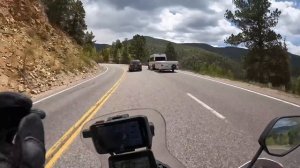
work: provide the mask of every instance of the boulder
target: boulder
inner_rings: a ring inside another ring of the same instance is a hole
[[[12,81],[11,80],[8,84],[9,87],[13,89],[16,88],[17,84],[16,82]]]
[[[24,92],[25,90],[24,86],[23,85],[19,85],[18,88],[19,93],[20,92]]]
[[[9,77],[3,74],[1,74],[0,77],[0,85],[7,86],[9,81]]]
[[[29,92],[32,94],[38,94],[38,91],[34,89],[33,89]]]
[[[28,44],[32,44],[32,40],[30,39],[26,39],[26,41]]]
[[[42,87],[41,90],[41,92],[44,92],[48,90],[48,88],[46,87]]]

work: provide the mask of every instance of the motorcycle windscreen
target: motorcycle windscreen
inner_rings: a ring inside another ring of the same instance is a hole
[[[185,166],[172,155],[169,151],[167,147],[166,134],[166,123],[164,118],[160,112],[156,110],[152,109],[131,109],[129,110],[119,111],[106,114],[88,121],[82,128],[82,132],[85,130],[90,129],[93,124],[94,126],[97,121],[100,125],[102,121],[106,121],[110,118],[117,116],[123,115],[127,115],[127,113],[130,117],[137,116],[146,116],[149,122],[153,123],[154,127],[154,131],[155,135],[152,140],[152,147],[151,149],[154,155],[155,159],[173,168],[184,168]],[[109,160],[110,154],[100,154],[98,149],[98,153],[94,145],[92,138],[84,138],[82,133],[81,135],[81,140],[87,148],[99,157],[101,164],[101,168],[109,168]],[[143,150],[147,148],[142,148],[135,151]],[[134,123],[131,123],[133,126],[134,128]],[[106,149],[101,150],[105,151]]]
[[[284,168],[282,167],[284,166],[279,163],[273,160],[265,158],[259,158],[255,163],[253,167],[254,168]],[[250,161],[248,162],[238,168],[248,168],[248,164],[252,161]]]

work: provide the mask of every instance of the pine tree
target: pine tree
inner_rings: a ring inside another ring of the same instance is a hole
[[[108,63],[109,61],[109,49],[108,48],[103,50],[102,49],[101,54],[103,58],[103,62],[104,62]]]
[[[66,30],[70,36],[74,38],[78,44],[83,45],[84,43],[84,37],[85,35],[84,30],[88,29],[87,28],[87,26],[85,22],[85,11],[82,2],[79,0],[77,0],[73,2],[70,7],[70,12],[65,24],[64,27],[66,27]]]
[[[173,61],[177,59],[177,53],[175,51],[173,44],[170,42],[169,42],[166,47],[165,53],[167,57],[168,60],[173,60]]]
[[[85,11],[82,2],[79,0],[43,0],[46,9],[46,13],[50,22],[64,31],[76,40],[77,44],[84,45],[84,38],[85,34],[84,32],[87,28],[87,26],[85,22]]]
[[[137,59],[143,61],[141,62],[145,62],[147,58],[148,54],[148,52],[146,46],[146,40],[144,36],[141,36],[137,34],[138,35],[133,36],[133,39],[132,39],[130,44],[129,51],[133,59]]]
[[[249,48],[249,52],[245,60],[245,67],[248,79],[264,83],[270,82],[274,85],[286,85],[290,81],[289,67],[289,63],[286,49],[283,47],[281,40],[282,36],[271,29],[276,26],[281,12],[277,9],[270,11],[271,3],[267,0],[233,0],[234,5],[236,6],[236,10],[233,12],[227,10],[224,17],[238,27],[242,31],[236,35],[232,35],[225,40],[225,42],[234,45],[238,45],[242,44],[248,48]]]
[[[89,32],[88,30],[87,33],[86,31],[83,39],[83,42],[85,45],[94,46],[96,41],[94,41],[95,36],[94,35],[92,31]]]
[[[117,47],[116,42],[113,42],[112,45],[111,49],[110,47],[111,53],[110,53],[112,56],[113,61],[112,59],[113,62],[118,64],[119,62],[118,48]]]
[[[49,20],[52,24],[54,24],[58,26],[61,26],[62,22],[64,22],[68,16],[69,6],[71,6],[71,1],[69,0],[45,0],[41,1],[43,2],[45,6],[45,10]]]
[[[126,64],[127,64],[131,61],[130,60],[128,49],[128,41],[126,38],[123,42],[123,46],[122,55],[121,63]]]
[[[115,45],[116,43],[116,47],[118,50],[122,49],[122,44],[120,40],[118,39],[117,38]]]

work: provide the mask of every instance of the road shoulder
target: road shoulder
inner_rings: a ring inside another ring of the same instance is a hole
[[[270,88],[260,86],[244,82],[221,78],[217,77],[213,77],[205,75],[197,74],[192,72],[186,71],[180,71],[182,74],[191,75],[196,77],[197,76],[203,79],[205,79],[218,82],[219,83],[224,83],[230,85],[231,85],[255,92],[272,97],[289,102],[299,105],[300,105],[300,96],[282,91]]]
[[[107,69],[107,67],[99,64],[99,68],[97,70],[82,74],[83,75],[78,75],[76,78],[70,79],[64,85],[58,86],[53,87],[49,90],[36,95],[32,95],[32,99],[34,103],[35,102],[42,99],[46,98],[52,95],[63,91],[67,89],[75,86],[86,81],[88,81],[100,74],[104,73]]]

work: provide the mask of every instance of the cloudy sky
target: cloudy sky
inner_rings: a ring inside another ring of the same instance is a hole
[[[224,46],[224,39],[231,34],[239,32],[239,30],[224,19],[224,14],[227,8],[233,10],[232,0],[83,0],[86,13],[86,21],[88,26],[88,30],[92,30],[96,37],[97,43],[106,43],[110,44],[117,39],[132,38],[133,35],[138,34],[145,35],[181,43],[185,42],[202,42],[217,46]],[[273,9],[279,8],[282,12],[279,22],[275,30],[287,39],[287,43],[290,52],[300,55],[300,0],[271,0]]]

